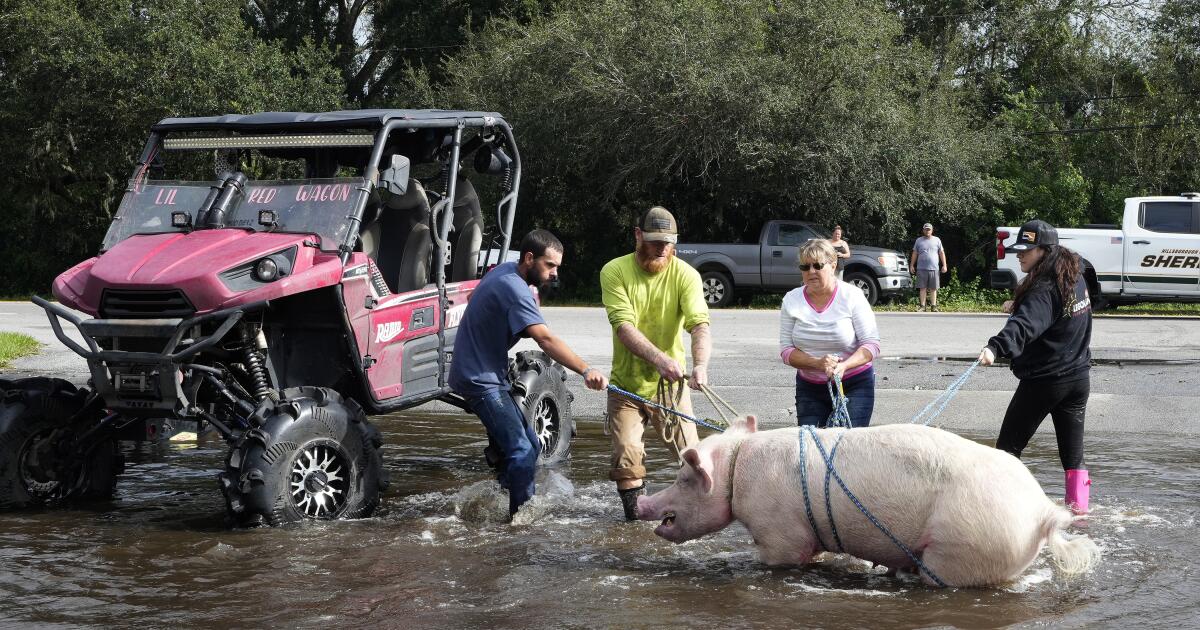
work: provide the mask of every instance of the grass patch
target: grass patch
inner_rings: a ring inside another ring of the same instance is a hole
[[[1200,316],[1200,304],[1190,303],[1186,304],[1172,303],[1144,303],[1133,305],[1121,305],[1114,309],[1098,312],[1097,315],[1129,315],[1158,316]]]
[[[7,368],[10,361],[36,353],[40,348],[41,344],[31,337],[20,333],[0,332],[0,368]]]

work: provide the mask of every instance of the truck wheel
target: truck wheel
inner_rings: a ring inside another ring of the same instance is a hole
[[[573,396],[566,386],[566,371],[545,353],[538,351],[519,352],[514,361],[510,362],[510,378],[513,400],[522,411],[527,424],[538,438],[540,449],[538,464],[544,466],[559,463],[568,457],[576,429],[571,410]]]
[[[862,291],[869,304],[873,306],[878,302],[880,293],[878,285],[874,278],[863,272],[854,272],[845,274],[845,281],[853,285]]]
[[[1098,283],[1089,281],[1087,287],[1090,299],[1090,305],[1093,312],[1102,311],[1116,308],[1116,304],[1112,302],[1102,295]]]
[[[113,497],[117,476],[123,471],[123,460],[113,438],[107,436],[88,446],[82,457],[61,454],[65,441],[76,435],[69,421],[84,408],[89,398],[87,390],[78,390],[66,380],[39,377],[8,382],[0,407],[0,510],[54,505],[67,500],[105,500]]]
[[[387,484],[380,454],[382,439],[378,429],[370,423],[359,405],[326,388],[300,387],[285,390],[265,412],[250,418],[255,427],[245,432],[231,449],[225,471],[218,478],[233,525],[278,525],[291,522],[366,517],[374,511]]]
[[[710,270],[701,273],[702,284],[706,303],[711,307],[725,307],[732,302],[734,295],[734,286],[729,276],[721,271]]]

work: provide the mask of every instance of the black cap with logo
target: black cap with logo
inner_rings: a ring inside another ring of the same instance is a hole
[[[1013,244],[1005,248],[1005,251],[1010,253],[1027,251],[1041,245],[1053,245],[1058,243],[1058,237],[1057,230],[1049,224],[1040,220],[1031,220],[1022,225],[1018,230],[1017,239]]]

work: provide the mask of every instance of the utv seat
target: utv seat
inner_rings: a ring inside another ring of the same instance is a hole
[[[453,232],[449,238],[452,245],[452,258],[448,278],[455,282],[476,279],[478,271],[480,250],[483,238],[483,220],[478,195],[470,181],[465,178],[459,178],[456,187],[456,199],[454,205]]]
[[[412,291],[423,287],[429,283],[433,246],[429,225],[430,208],[423,186],[415,179],[410,179],[406,194],[397,196],[385,196],[379,210],[378,218],[365,224],[360,232],[362,251],[375,262],[389,289],[394,293]]]

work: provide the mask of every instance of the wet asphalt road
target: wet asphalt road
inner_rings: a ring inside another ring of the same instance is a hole
[[[1088,431],[1196,435],[1200,429],[1200,318],[1100,316],[1094,319],[1092,391],[1088,414]],[[1002,315],[911,313],[881,313],[877,316],[882,338],[882,359],[877,362],[877,400],[873,423],[907,422],[968,368],[982,346],[1005,323]],[[770,310],[716,310],[711,314],[714,345],[710,377],[715,390],[740,412],[758,415],[765,426],[790,425],[794,406],[792,372],[778,361],[778,314]],[[1017,382],[1005,366],[978,368],[934,423],[947,428],[996,431]],[[0,302],[0,330],[24,332],[46,344],[39,355],[15,361],[8,375],[57,375],[82,384],[87,378],[85,363],[56,340],[45,315],[31,303]],[[550,307],[543,309],[549,325],[589,363],[606,371],[611,365],[611,333],[602,308]],[[579,378],[568,379],[575,396],[574,413],[583,421],[603,416],[604,395],[584,389]],[[422,407],[429,412],[453,410],[437,402]],[[717,415],[699,399],[697,412]],[[515,350],[536,349],[536,345],[525,339]]]

